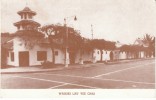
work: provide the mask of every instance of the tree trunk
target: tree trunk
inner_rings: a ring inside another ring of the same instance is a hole
[[[80,59],[79,60],[80,64],[83,64],[83,54],[84,54],[83,50],[80,50]]]
[[[54,45],[53,40],[53,36],[50,35],[48,38],[49,42],[50,40],[52,54],[52,63],[55,64],[55,56]]]
[[[101,60],[100,60],[102,63],[103,56],[103,52],[104,51],[100,50],[101,56]]]
[[[74,51],[70,51],[69,54],[70,64],[75,64],[75,59],[76,53]]]
[[[52,61],[54,65],[55,63],[55,53],[54,48],[51,48],[52,52]]]

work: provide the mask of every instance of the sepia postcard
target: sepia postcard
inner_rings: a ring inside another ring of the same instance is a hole
[[[155,83],[155,47],[156,25],[156,0],[1,0],[1,75],[1,81],[0,98],[48,98],[52,99],[57,98],[94,98],[98,99],[127,97],[125,98],[156,98]]]

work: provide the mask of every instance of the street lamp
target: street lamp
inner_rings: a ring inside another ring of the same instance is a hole
[[[65,38],[65,59],[64,64],[65,62],[65,67],[68,67],[69,60],[68,49],[68,31],[67,20],[70,18],[74,18],[74,22],[75,21],[77,20],[76,16],[70,16],[72,17],[68,17],[64,18],[64,23],[66,30],[66,31],[65,35],[66,33]],[[68,55],[68,56],[67,57],[67,55]]]

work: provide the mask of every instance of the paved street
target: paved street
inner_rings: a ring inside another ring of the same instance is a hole
[[[155,88],[155,63],[153,58],[149,60],[133,61],[133,62],[114,64],[109,65],[103,64],[99,64],[91,65],[90,67],[86,67],[73,69],[67,69],[55,71],[48,72],[32,73],[9,74],[2,74],[1,79],[1,85],[3,89],[151,89]],[[83,66],[87,66],[89,65],[85,65]]]

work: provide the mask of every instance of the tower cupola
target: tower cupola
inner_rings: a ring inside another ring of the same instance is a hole
[[[25,20],[28,19],[26,20],[30,19],[33,19],[33,16],[37,15],[36,14],[36,12],[32,11],[29,7],[25,7],[24,9],[18,12],[17,12],[21,17],[21,19]]]
[[[24,9],[18,12],[17,13],[21,16],[21,20],[13,24],[17,27],[18,32],[19,31],[24,30],[37,30],[38,28],[39,26],[40,28],[40,24],[37,22],[33,20],[33,18],[36,14],[36,12],[32,11],[29,7],[25,7]]]

